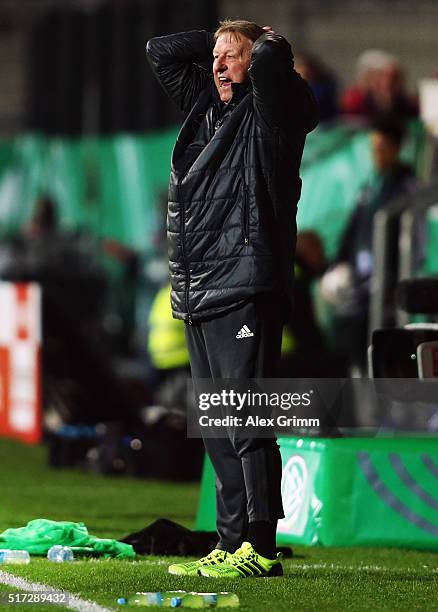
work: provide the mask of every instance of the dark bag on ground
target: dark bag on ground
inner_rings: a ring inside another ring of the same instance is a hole
[[[186,556],[196,556],[200,557],[208,554],[216,546],[218,539],[217,533],[200,531],[195,532],[167,519],[158,519],[150,525],[142,530],[131,534],[119,540],[120,541],[132,545],[137,554],[151,555]]]
[[[188,556],[201,557],[210,553],[216,546],[218,539],[217,533],[208,531],[193,531],[167,519],[159,519],[144,529],[117,540],[132,545],[137,554],[150,555],[181,556]],[[281,552],[287,559],[293,556],[291,547],[278,547],[276,552]]]

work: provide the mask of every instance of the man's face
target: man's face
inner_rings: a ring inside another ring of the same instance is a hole
[[[219,94],[220,98],[224,103],[228,103],[232,97],[232,92],[231,83],[241,83],[246,80],[248,71],[250,64],[252,41],[246,37],[231,33],[224,33],[219,36],[216,42],[213,52],[213,71],[215,84]]]
[[[394,167],[398,161],[400,149],[397,144],[392,141],[388,136],[377,131],[371,132],[371,143],[372,155],[375,168],[380,172],[384,172]]]

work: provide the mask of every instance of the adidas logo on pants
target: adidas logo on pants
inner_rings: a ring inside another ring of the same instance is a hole
[[[239,331],[236,335],[236,338],[239,339],[250,337],[254,336],[254,334],[249,328],[247,325],[244,325]]]

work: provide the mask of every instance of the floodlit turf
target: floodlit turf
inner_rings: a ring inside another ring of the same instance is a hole
[[[143,528],[163,514],[170,519],[188,526],[192,524],[198,496],[198,486],[193,484],[175,484],[117,477],[103,477],[70,470],[51,470],[46,467],[46,453],[45,448],[22,445],[16,442],[0,439],[0,532],[9,527],[20,527],[35,518],[48,518],[55,520],[83,521],[92,535],[117,538]]]
[[[173,590],[178,589],[204,591],[230,590],[239,594],[242,612],[256,611],[377,610],[395,611],[402,610],[438,610],[438,555],[433,553],[382,549],[324,549],[296,547],[294,559],[284,563],[285,576],[281,578],[225,581],[199,578],[184,578],[168,575],[165,570],[172,559],[138,557],[139,561],[89,560],[57,565],[42,559],[33,558],[29,566],[9,566],[6,570],[30,580],[67,590],[84,599],[90,599],[108,607],[117,608],[116,598],[141,590]],[[187,525],[193,524],[198,488],[194,485],[162,483],[121,478],[107,478],[70,471],[52,471],[46,468],[44,448],[24,447],[14,442],[0,440],[0,529],[22,526],[34,518],[83,521],[94,536],[117,537],[142,528],[158,517],[167,517]],[[48,607],[31,606],[32,610],[47,611]],[[14,605],[13,610],[29,610],[29,606],[25,607]],[[0,593],[10,591],[10,587],[0,587]]]

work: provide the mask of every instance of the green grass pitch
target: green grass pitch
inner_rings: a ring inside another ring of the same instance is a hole
[[[284,563],[285,574],[283,578],[221,581],[198,578],[179,578],[167,574],[167,565],[174,559],[140,556],[134,561],[124,561],[92,559],[57,565],[40,558],[33,558],[29,566],[5,566],[0,568],[30,581],[41,582],[115,609],[129,609],[117,606],[117,598],[137,591],[184,590],[209,591],[229,590],[239,594],[242,612],[320,611],[366,610],[377,611],[438,610],[438,554],[425,552],[382,549],[333,549],[294,547],[294,558]],[[84,521],[92,535],[117,538],[143,528],[158,517],[166,517],[192,527],[197,504],[198,486],[193,484],[178,484],[91,475],[69,470],[51,470],[46,467],[44,447],[28,447],[12,441],[0,440],[0,532],[9,527],[19,527],[36,518],[59,520]],[[12,610],[52,610],[60,607],[13,604]],[[0,585],[0,593],[10,592],[12,588]]]

